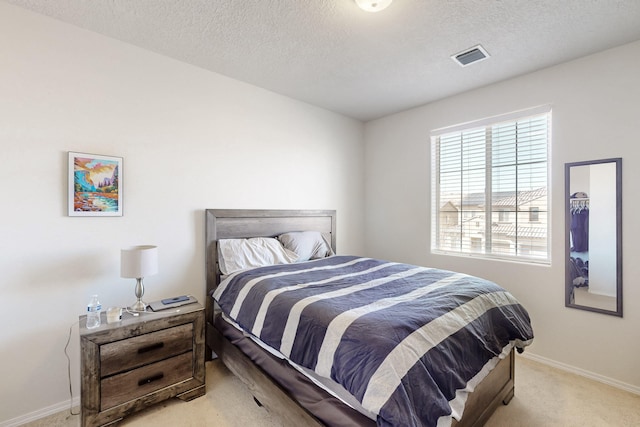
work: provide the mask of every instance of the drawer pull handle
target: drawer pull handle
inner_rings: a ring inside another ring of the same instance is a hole
[[[138,349],[138,354],[144,353],[159,349],[165,346],[163,342],[158,342],[160,343],[157,343],[144,347]]]
[[[138,386],[142,386],[161,379],[165,376],[164,375],[163,373],[159,373],[157,374],[156,374],[147,378],[142,379],[138,381]]]

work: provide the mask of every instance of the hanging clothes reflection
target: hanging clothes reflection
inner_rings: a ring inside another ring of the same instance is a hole
[[[570,209],[571,219],[570,228],[571,246],[570,269],[572,283],[574,287],[588,287],[589,282],[589,198],[586,192],[576,192],[571,195],[570,202]]]
[[[588,252],[589,232],[589,199],[587,194],[583,192],[576,192],[571,197],[571,204],[570,208],[571,218],[571,233],[572,243],[571,252]]]

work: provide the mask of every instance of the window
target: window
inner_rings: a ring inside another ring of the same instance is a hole
[[[451,254],[472,254],[490,258],[507,258],[548,263],[550,259],[549,252],[549,214],[548,173],[549,167],[548,150],[551,132],[551,109],[546,107],[474,123],[443,129],[432,132],[432,252]]]
[[[535,222],[539,221],[539,207],[533,207],[533,206],[529,208],[529,221],[531,222]]]

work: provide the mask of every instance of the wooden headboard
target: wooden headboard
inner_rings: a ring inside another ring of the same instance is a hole
[[[211,322],[213,314],[213,302],[209,295],[219,285],[220,275],[218,264],[218,246],[216,242],[220,239],[259,237],[273,237],[286,232],[297,231],[318,231],[324,234],[331,243],[332,249],[336,252],[336,210],[256,210],[234,209],[206,209],[206,218],[205,238],[206,244],[205,252],[206,260],[206,316],[207,322]]]

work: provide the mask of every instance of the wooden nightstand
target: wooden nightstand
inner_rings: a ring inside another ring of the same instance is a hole
[[[101,426],[117,422],[125,416],[148,406],[173,397],[187,401],[205,394],[204,339],[204,308],[199,304],[192,304],[165,311],[142,313],[136,317],[124,311],[122,321],[110,324],[106,323],[106,313],[102,313],[101,326],[94,329],[86,329],[86,316],[80,316],[81,378],[81,398],[82,426]]]

